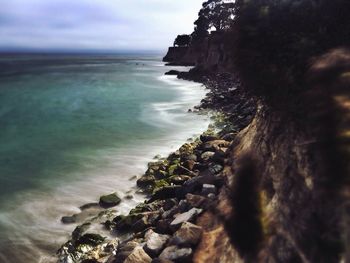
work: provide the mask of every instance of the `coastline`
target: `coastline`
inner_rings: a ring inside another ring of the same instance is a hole
[[[123,198],[128,195],[126,190],[120,186],[129,184],[131,189],[136,185],[134,180],[130,180],[133,176],[142,174],[151,160],[158,154],[166,155],[180,146],[183,141],[205,129],[209,120],[199,121],[200,126],[180,128],[174,127],[174,132],[160,137],[152,142],[135,139],[135,145],[126,149],[119,149],[119,153],[127,150],[127,154],[108,153],[107,156],[119,156],[119,159],[106,160],[116,164],[107,171],[102,172],[94,167],[86,167],[89,172],[86,176],[77,182],[58,186],[49,193],[42,192],[22,193],[9,204],[10,208],[1,220],[14,219],[8,222],[10,228],[15,230],[13,238],[6,243],[7,253],[4,262],[20,261],[29,262],[56,262],[57,258],[54,254],[58,247],[68,239],[75,226],[71,224],[66,225],[61,223],[61,217],[81,213],[79,207],[87,203],[98,201],[98,197],[103,194],[107,194],[111,191],[117,191],[124,201],[115,209],[120,213],[126,213],[137,204],[143,201],[143,195],[133,194],[133,199]],[[178,90],[179,97],[166,105],[178,107],[189,103],[195,105],[205,94],[204,88],[199,84],[174,80],[174,86],[168,88]],[[22,201],[21,205],[16,205],[16,212],[11,207],[15,200]],[[185,117],[193,115],[186,113],[188,107],[180,109]],[[160,113],[171,111],[171,109],[159,108]],[[21,217],[14,217],[12,212],[21,213]],[[118,180],[118,174],[124,175],[124,179]],[[91,209],[88,213],[95,213],[98,209]],[[47,255],[46,251],[53,251],[52,256]],[[77,196],[81,197],[79,202],[74,202]],[[171,118],[179,118],[174,114],[170,114]],[[35,231],[34,225],[38,225],[39,231]],[[79,219],[77,225],[81,224],[83,219]],[[160,105],[151,105],[148,107],[157,107]],[[40,196],[46,199],[41,201]],[[203,115],[203,120],[208,118]],[[21,233],[22,229],[27,233]],[[92,177],[93,173],[98,176]],[[186,90],[190,92],[186,95]],[[108,231],[103,231],[105,235]]]
[[[247,100],[235,78],[229,74],[210,74],[194,71],[187,73],[181,73],[179,78],[203,83],[209,91],[199,105],[195,106],[193,110],[198,114],[202,111],[212,111],[218,112],[214,118],[215,125],[211,125],[208,130],[192,141],[188,141],[177,150],[165,158],[160,158],[148,164],[148,169],[137,181],[138,191],[147,194],[144,203],[140,203],[127,214],[115,215],[105,217],[106,213],[100,213],[95,219],[85,222],[74,230],[71,239],[61,247],[58,253],[60,263],[67,262],[150,262],[159,258],[173,257],[174,262],[186,262],[192,260],[203,231],[202,227],[196,225],[197,218],[204,214],[219,202],[218,198],[227,179],[227,157],[228,151],[236,134],[250,122],[254,115],[255,109],[254,104]],[[109,237],[102,236],[91,231],[91,224],[100,223],[112,233]],[[188,241],[181,242],[176,241],[181,233],[185,235],[180,238]],[[155,252],[151,247],[155,244],[159,245]]]

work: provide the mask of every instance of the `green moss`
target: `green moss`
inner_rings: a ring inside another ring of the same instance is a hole
[[[130,211],[129,215],[142,213],[143,212],[148,211],[147,206],[147,204],[143,203],[141,203],[131,210]]]
[[[175,175],[174,174],[175,170],[178,168],[178,164],[174,164],[170,166],[169,165],[168,172],[169,176]]]
[[[155,183],[155,185],[153,189],[153,193],[154,193],[160,189],[166,186],[169,186],[170,185],[168,181],[165,179],[161,179],[163,180],[157,180]]]

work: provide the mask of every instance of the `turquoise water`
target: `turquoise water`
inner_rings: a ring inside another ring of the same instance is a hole
[[[157,56],[140,55],[7,55],[0,57],[0,262],[49,262],[57,246],[69,236],[69,232],[76,227],[62,225],[59,219],[63,215],[75,212],[80,204],[97,200],[99,194],[115,191],[122,195],[136,183],[129,180],[132,175],[140,175],[145,168],[146,163],[157,153],[166,154],[175,149],[187,138],[197,134],[204,130],[208,124],[207,117],[187,113],[187,109],[199,103],[205,92],[200,85],[163,76],[167,69]],[[127,210],[139,200],[137,198],[117,208],[123,212]]]

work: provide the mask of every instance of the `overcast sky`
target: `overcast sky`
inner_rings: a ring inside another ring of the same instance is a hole
[[[193,32],[193,23],[204,0],[0,0],[0,49],[33,49],[46,50],[50,49],[57,50],[106,50],[110,51],[127,50],[164,50],[172,43],[177,34]]]

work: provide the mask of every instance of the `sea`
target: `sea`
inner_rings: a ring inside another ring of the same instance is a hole
[[[197,136],[209,127],[210,119],[206,114],[199,114],[187,111],[200,103],[207,91],[201,84],[177,79],[175,76],[167,76],[163,74],[172,69],[186,71],[190,68],[164,66],[160,55],[154,54],[0,54],[0,263],[44,263],[57,262],[56,251],[68,239],[77,224],[64,224],[60,221],[62,216],[79,213],[81,205],[98,201],[101,195],[116,192],[122,199],[131,189],[134,198],[130,200],[123,199],[122,203],[115,208],[118,213],[125,214],[138,203],[143,201],[144,196],[136,194],[136,181],[132,178],[145,172],[148,163],[157,155],[165,157],[188,140]]]

